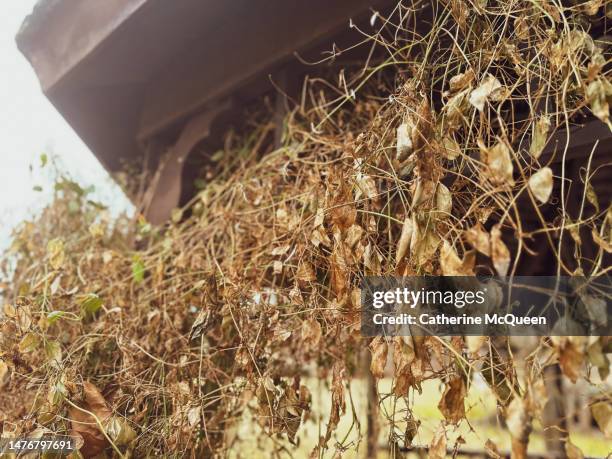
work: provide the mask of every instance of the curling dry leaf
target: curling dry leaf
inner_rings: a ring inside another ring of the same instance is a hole
[[[310,237],[310,241],[315,247],[319,247],[321,245],[328,247],[331,247],[332,243],[325,230],[324,226],[317,226],[312,232]]]
[[[607,439],[612,439],[612,403],[609,398],[606,400],[598,401],[591,405],[591,412],[593,416],[599,427],[604,434]]]
[[[538,118],[533,125],[532,136],[530,148],[530,153],[535,159],[539,158],[546,144],[548,137],[548,132],[550,128],[550,118],[544,115]]]
[[[440,256],[440,264],[443,276],[452,276],[461,268],[462,262],[454,248],[448,241],[444,240],[443,245],[441,249]]]
[[[487,439],[485,443],[485,451],[487,455],[490,459],[502,459],[503,456],[501,454],[498,447],[497,446],[491,439]]]
[[[445,121],[448,128],[452,130],[460,126],[464,119],[470,108],[468,98],[470,92],[470,88],[466,88],[449,99],[444,108]]]
[[[483,162],[486,166],[486,170],[483,171],[484,175],[488,178],[493,185],[502,186],[514,186],[513,169],[513,165],[511,157],[511,150],[504,141],[499,140],[491,149],[487,147],[480,141],[478,141]]]
[[[584,361],[586,348],[586,338],[581,336],[568,336],[560,339],[560,343],[558,347],[559,360],[559,364],[564,374],[574,383],[576,382],[580,375]]]
[[[296,279],[303,282],[313,282],[316,278],[313,266],[308,262],[303,262],[299,264],[296,274]]]
[[[600,208],[599,201],[599,200],[595,191],[592,185],[591,181],[587,181],[585,185],[585,189],[586,197],[590,204],[595,208],[598,213]]]
[[[342,244],[336,244],[330,258],[331,278],[331,287],[337,298],[342,298],[347,290],[349,272],[349,268],[347,260],[345,256],[347,252]]]
[[[190,426],[193,427],[199,424],[201,416],[201,410],[202,410],[200,406],[195,406],[197,407],[191,407],[187,412],[187,420]]]
[[[449,423],[456,424],[465,417],[465,407],[464,402],[467,392],[465,381],[462,377],[458,376],[449,381],[446,385],[446,388],[438,405],[438,408],[445,418]]]
[[[450,190],[442,183],[439,183],[436,189],[435,197],[436,209],[438,218],[444,218],[449,216],[451,212],[452,208],[452,198]]]
[[[360,225],[354,224],[346,231],[346,234],[344,239],[345,245],[348,249],[354,249],[357,244],[361,239],[364,233],[363,229]]]
[[[453,246],[449,242],[445,240],[440,252],[440,265],[444,276],[469,276],[474,274],[475,255],[474,251],[467,252],[465,255],[463,260],[459,257]]]
[[[59,239],[53,239],[48,242],[47,247],[47,252],[50,265],[53,269],[57,269],[61,268],[64,263],[65,257],[64,244],[63,240]]]
[[[302,326],[301,335],[302,341],[307,349],[314,349],[318,348],[322,335],[322,331],[321,326],[317,320],[313,319],[310,319],[303,322]]]
[[[553,171],[548,167],[544,167],[531,176],[529,180],[529,187],[536,199],[542,203],[546,203],[550,197],[553,187]]]
[[[346,410],[346,405],[344,393],[344,380],[346,370],[342,362],[335,362],[332,371],[332,379],[331,394],[332,398],[330,419],[328,424],[325,437],[319,445],[320,447],[324,447],[330,439],[333,432],[337,427],[341,416]]]
[[[440,423],[431,441],[429,449],[429,459],[443,459],[447,457],[447,446],[446,431],[444,423]]]
[[[30,332],[30,333],[25,334],[19,343],[18,348],[20,352],[25,353],[31,352],[35,350],[39,346],[40,342],[40,338],[35,334]]]
[[[602,237],[600,235],[594,228],[592,231],[592,235],[594,242],[598,245],[605,251],[608,253],[612,253],[612,242],[610,242],[606,240]]]
[[[588,0],[580,5],[580,9],[587,15],[591,16],[596,14],[601,6],[604,4],[604,0]]]
[[[105,424],[105,428],[108,435],[116,446],[125,446],[131,443],[136,437],[136,433],[132,427],[131,427],[126,419],[118,416],[112,416]]]
[[[399,241],[397,246],[396,253],[396,267],[400,263],[408,251],[414,230],[415,224],[412,216],[407,216],[404,221]]]
[[[412,254],[412,258],[415,263],[420,266],[424,266],[431,261],[441,242],[440,238],[428,222],[427,221],[416,224],[412,235],[410,249]]]
[[[408,336],[395,336],[393,339],[393,358],[395,373],[395,379],[393,389],[393,393],[399,397],[405,396],[408,392],[408,388],[416,381],[412,371],[412,365],[416,358],[412,337]]]
[[[371,363],[370,368],[372,375],[376,378],[384,378],[384,370],[386,365],[388,352],[388,345],[384,337],[376,336],[372,341],[369,346],[372,354],[371,357]]]
[[[604,250],[610,254],[612,251],[612,205],[609,205],[606,214],[604,221],[601,227],[597,232],[594,228],[592,231],[593,240]]]
[[[568,459],[583,459],[584,455],[580,449],[570,441],[569,437],[565,443],[565,451]]]
[[[111,411],[102,395],[96,386],[88,382],[83,382],[84,395],[84,399],[80,409],[73,407],[69,408],[69,417],[71,421],[72,430],[72,434],[83,439],[84,443],[80,451],[85,457],[91,457],[101,453],[105,448],[109,446],[108,441],[99,427],[97,421],[104,425],[111,415]],[[90,414],[91,412],[95,417]]]
[[[586,93],[586,97],[592,111],[595,116],[605,123],[612,129],[612,124],[609,119],[610,108],[610,104],[612,100],[612,83],[606,79],[600,78],[590,83],[587,88]]]
[[[442,139],[442,153],[445,158],[449,160],[453,160],[457,158],[461,153],[461,148],[452,135],[448,135]]]
[[[47,360],[52,367],[57,368],[61,367],[62,357],[62,352],[61,347],[59,342],[55,341],[47,341],[44,347]]]
[[[470,69],[465,72],[455,75],[449,80],[449,86],[451,92],[455,92],[460,91],[470,86],[475,78],[474,70]]]
[[[346,194],[341,194],[336,197],[336,204],[330,211],[333,223],[342,229],[347,229],[356,222],[357,211],[348,192],[344,190],[342,191]],[[346,199],[341,198],[346,195]]]
[[[376,199],[378,195],[378,191],[377,189],[375,180],[370,176],[362,172],[358,172],[355,179],[358,187],[362,194],[366,196],[369,199]],[[356,199],[360,199],[357,196]]]
[[[591,364],[597,368],[601,380],[606,380],[610,373],[610,362],[607,357],[602,343],[602,336],[596,341],[590,344],[588,348],[588,357]]]
[[[499,276],[505,276],[508,272],[511,261],[510,252],[502,239],[502,233],[499,224],[493,226],[491,233],[491,257],[495,268]]]
[[[11,371],[10,369],[4,360],[0,360],[0,389],[2,389],[7,386],[10,380],[11,375]]]
[[[501,83],[493,75],[487,75],[479,86],[471,92],[469,99],[470,104],[471,104],[481,112],[484,110],[484,105],[486,101],[496,99],[502,87]]]
[[[412,206],[414,207],[431,200],[435,193],[436,185],[432,180],[428,180],[418,177],[411,187],[411,191],[413,191]]]
[[[481,224],[477,223],[475,226],[465,231],[464,236],[466,241],[474,247],[478,251],[483,254],[487,256],[491,256],[491,245],[489,233],[487,233]]]
[[[412,414],[413,413],[408,413],[406,421],[406,428],[404,434],[404,443],[406,448],[412,446],[412,442],[418,433],[418,429],[420,425],[420,421],[416,420]]]
[[[399,160],[406,158],[413,150],[413,143],[412,139],[414,131],[416,127],[412,121],[402,123],[397,129],[396,152],[396,158]]]

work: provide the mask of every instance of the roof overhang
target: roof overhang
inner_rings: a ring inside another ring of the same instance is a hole
[[[235,91],[259,75],[266,75],[278,63],[291,58],[294,52],[307,50],[317,42],[348,28],[349,19],[365,16],[371,7],[390,2],[379,0],[269,0],[255,4],[250,0],[103,0],[41,0],[24,23],[17,39],[18,46],[34,67],[46,95],[107,169],[112,173],[122,168],[122,161],[142,156],[142,146],[147,140],[201,110],[209,104]]]

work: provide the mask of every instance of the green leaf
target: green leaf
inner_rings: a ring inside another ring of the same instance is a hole
[[[138,283],[142,282],[144,280],[145,272],[145,267],[142,261],[138,256],[134,256],[132,263],[132,272],[134,281]]]
[[[84,314],[93,314],[97,312],[102,306],[103,302],[101,298],[97,294],[91,293],[84,297],[81,301],[81,308]]]
[[[87,203],[96,209],[101,211],[109,209],[108,208],[108,206],[106,206],[98,202],[92,200],[88,200]]]
[[[40,167],[43,168],[45,167],[48,162],[48,156],[46,153],[42,153],[40,156]]]
[[[39,337],[32,333],[27,333],[20,342],[18,347],[20,352],[25,353],[31,352],[38,347],[39,341]]]
[[[178,223],[181,221],[183,214],[183,213],[182,209],[176,208],[171,210],[171,219],[174,223]]]
[[[106,426],[106,431],[110,438],[115,442],[117,446],[125,446],[129,444],[136,438],[137,434],[131,427],[126,420],[118,416],[114,416],[109,419],[108,423]]]
[[[53,311],[47,314],[47,321],[49,325],[53,324],[61,318],[66,314],[65,311]]]
[[[48,396],[48,400],[51,406],[56,406],[67,396],[68,392],[63,382],[60,379],[55,385],[51,386]]]
[[[69,212],[73,214],[77,213],[80,209],[80,205],[78,201],[74,200],[70,200],[68,204],[68,208]]]
[[[152,228],[151,224],[142,219],[141,221],[140,219],[138,223],[139,227],[139,233],[144,235],[150,233]]]
[[[43,191],[43,189],[40,185],[36,185],[33,187],[33,191],[39,192]]]
[[[80,197],[82,197],[86,192],[79,184],[71,180],[63,178],[63,180],[59,181],[55,184],[55,191],[72,191]]]
[[[223,159],[225,155],[225,151],[223,150],[217,150],[216,152],[211,155],[210,159],[214,162],[218,162],[222,160]]]

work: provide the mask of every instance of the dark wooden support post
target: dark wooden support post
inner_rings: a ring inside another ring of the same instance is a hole
[[[564,457],[565,453],[564,446],[564,440],[567,431],[565,411],[562,382],[562,374],[559,365],[553,365],[544,368],[544,381],[548,397],[548,401],[545,406],[543,414],[544,432],[545,441],[547,450],[551,457]]]
[[[169,148],[166,156],[162,158],[148,190],[143,211],[147,219],[154,224],[162,224],[168,220],[173,209],[179,205],[182,183],[182,174],[184,163],[188,155],[198,143],[209,136],[212,123],[222,112],[230,109],[231,105],[228,100],[215,105],[210,109],[191,119],[184,128],[175,144]]]
[[[366,420],[367,434],[366,457],[371,458],[377,457],[379,432],[378,411],[378,395],[376,385],[376,380],[370,371],[371,357],[370,351],[366,348],[364,351],[364,355],[363,360],[366,378],[367,389],[366,393],[367,401],[367,411]]]

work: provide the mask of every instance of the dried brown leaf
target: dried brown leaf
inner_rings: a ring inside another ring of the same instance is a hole
[[[47,253],[51,267],[54,269],[60,269],[64,263],[65,257],[64,244],[63,240],[59,239],[53,239],[48,242],[47,247]]]
[[[305,320],[302,324],[301,336],[303,344],[305,345],[307,349],[314,349],[318,348],[322,335],[322,330],[321,326],[317,320],[313,319],[308,319],[310,320]]]
[[[461,148],[458,142],[457,142],[452,135],[448,135],[442,139],[442,153],[445,158],[449,160],[455,160],[461,153]]]
[[[487,256],[491,256],[491,243],[489,233],[487,233],[481,224],[477,223],[475,226],[465,231],[464,234],[465,240],[470,244],[478,251],[483,254]]]
[[[531,176],[529,180],[529,187],[536,199],[542,203],[546,203],[550,197],[553,187],[553,171],[548,167],[544,167]]]
[[[84,442],[83,446],[80,451],[84,456],[89,457],[94,456],[100,453],[109,446],[108,442],[102,431],[101,431],[95,418],[88,413],[92,413],[102,425],[109,419],[112,413],[101,393],[96,386],[88,382],[83,382],[84,399],[80,409],[72,407],[69,410],[69,417],[71,421],[72,432],[82,438]]]
[[[0,360],[0,389],[2,389],[7,386],[10,381],[11,375],[11,370],[8,366],[4,360]]]
[[[487,148],[483,143],[479,141],[479,145],[481,153],[482,160],[486,167],[483,173],[490,181],[494,185],[507,187],[507,186],[514,186],[513,169],[514,171],[511,154],[511,150],[505,142],[499,140],[492,148]]]
[[[398,243],[396,251],[396,267],[402,261],[408,250],[412,237],[415,226],[415,224],[412,216],[407,216],[404,221],[402,228],[401,234]]]
[[[569,440],[569,438],[568,438],[565,443],[565,450],[567,457],[567,459],[584,459],[584,455],[580,449]]]
[[[599,401],[591,405],[591,412],[600,429],[604,434],[607,439],[612,439],[612,403],[609,399],[605,400]]]
[[[446,239],[443,243],[440,253],[440,264],[443,276],[469,276],[474,274],[473,270],[475,262],[475,257],[473,251],[466,253],[463,259],[460,258],[454,248]]]
[[[438,405],[438,408],[445,418],[448,423],[456,424],[465,417],[465,405],[464,403],[467,392],[465,381],[462,377],[458,376],[449,381],[446,385],[446,388]]]
[[[473,69],[468,69],[466,72],[455,75],[449,80],[449,86],[451,92],[457,92],[469,87],[475,79],[475,75]]]
[[[388,353],[388,345],[384,337],[380,336],[376,336],[372,341],[369,346],[371,351],[371,361],[370,370],[373,376],[379,379],[384,377],[384,372],[386,365]]]
[[[501,230],[498,224],[493,226],[491,233],[491,256],[495,269],[500,276],[506,276],[511,263],[510,252],[503,241]]]
[[[435,432],[429,447],[428,455],[429,459],[445,459],[447,456],[447,446],[446,431],[445,427],[443,423],[441,423]]]
[[[612,83],[604,78],[600,78],[593,81],[587,86],[586,94],[586,98],[594,115],[603,122],[608,124],[611,130],[612,128],[612,124],[609,119],[610,113],[610,105],[612,97]]]
[[[559,357],[559,364],[564,374],[574,383],[575,383],[580,376],[585,357],[586,345],[586,341],[584,337],[576,336],[571,336],[562,340],[558,349]]]
[[[481,113],[484,109],[484,105],[486,101],[495,99],[497,95],[502,87],[501,83],[493,76],[488,74],[478,87],[471,92],[469,99],[470,104],[477,108]]]
[[[530,149],[530,153],[535,159],[539,158],[545,146],[548,139],[548,134],[550,127],[550,118],[544,115],[538,118],[533,125],[531,142]]]

